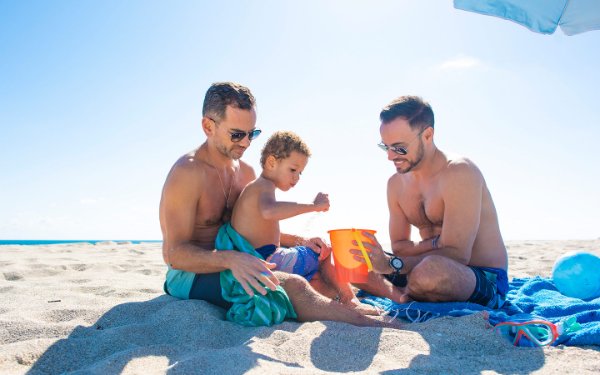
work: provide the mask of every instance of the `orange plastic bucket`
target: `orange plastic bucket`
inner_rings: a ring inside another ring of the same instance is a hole
[[[348,282],[363,283],[368,281],[368,273],[370,268],[370,260],[366,258],[369,264],[362,263],[354,259],[354,255],[349,250],[358,248],[363,252],[368,251],[363,247],[363,242],[372,243],[361,233],[364,231],[373,234],[377,233],[375,230],[363,229],[353,229],[338,229],[328,231],[330,237],[335,268],[339,280]],[[357,242],[359,246],[352,244],[353,240]]]

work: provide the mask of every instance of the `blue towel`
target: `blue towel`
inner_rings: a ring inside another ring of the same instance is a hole
[[[532,314],[556,324],[574,317],[581,326],[579,330],[562,334],[553,345],[561,344],[578,346],[591,345],[600,345],[600,297],[587,301],[565,296],[558,292],[551,279],[536,276],[532,278],[514,278],[510,284],[506,303],[501,309],[493,310],[480,305],[467,302],[453,302],[437,303],[415,302],[400,304],[393,302],[386,298],[368,296],[362,301],[382,308],[403,319],[415,322],[420,322],[443,316],[462,316],[481,311],[488,311],[490,324],[494,325],[508,320],[511,316],[522,313]]]

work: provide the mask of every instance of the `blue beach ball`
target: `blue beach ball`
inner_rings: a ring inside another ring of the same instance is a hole
[[[593,299],[600,296],[600,257],[586,252],[568,252],[556,260],[553,269],[552,274],[555,286],[563,295],[586,300]]]

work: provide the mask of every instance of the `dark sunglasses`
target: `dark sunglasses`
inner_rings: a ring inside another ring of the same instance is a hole
[[[258,129],[255,129],[248,132],[240,131],[229,131],[231,141],[235,143],[242,141],[247,135],[249,137],[247,138],[251,141],[255,139],[261,134],[262,130]],[[218,125],[218,122],[214,119],[210,117],[207,117],[213,122]]]
[[[230,138],[232,142],[236,143],[241,141],[247,136],[250,141],[254,140],[255,139],[261,134],[262,130],[258,129],[255,129],[248,132],[238,131],[230,131]]]

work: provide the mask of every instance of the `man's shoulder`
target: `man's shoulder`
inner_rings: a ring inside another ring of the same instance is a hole
[[[466,157],[453,155],[454,156],[449,157],[446,166],[442,175],[442,181],[445,180],[453,181],[457,179],[463,180],[472,179],[478,180],[482,178],[482,174],[480,170],[476,164],[470,159]]]
[[[208,166],[207,164],[197,158],[194,151],[192,151],[180,157],[174,164],[171,169],[169,173],[168,179],[173,180],[183,180],[187,181],[200,179],[204,176],[204,172]]]
[[[240,172],[244,174],[249,175],[255,176],[255,174],[254,170],[252,166],[246,162],[240,159],[239,158],[239,162]]]

